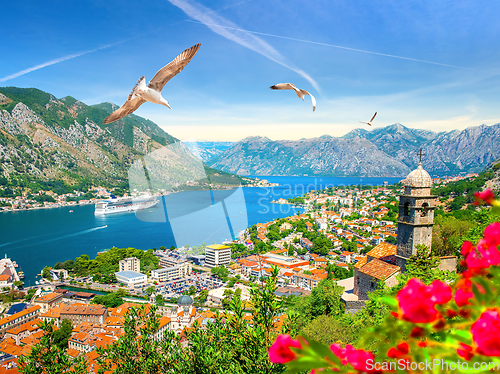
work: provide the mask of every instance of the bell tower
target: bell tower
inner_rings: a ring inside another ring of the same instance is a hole
[[[431,195],[432,180],[430,176],[422,167],[421,159],[423,154],[421,149],[418,154],[420,158],[419,166],[407,176],[404,182],[404,192],[399,199],[399,209],[397,241],[396,265],[400,267],[403,272],[407,269],[405,266],[407,261],[412,255],[416,254],[416,245],[423,244],[430,248],[432,240],[432,231],[434,223],[434,213],[436,196]]]

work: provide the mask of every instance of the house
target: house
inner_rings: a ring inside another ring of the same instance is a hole
[[[343,251],[339,256],[340,261],[343,261],[345,263],[351,263],[352,255],[355,253],[353,252],[347,251]]]
[[[63,300],[63,294],[54,292],[50,293],[49,293],[42,295],[35,299],[34,304],[40,306],[41,310],[39,311],[42,313],[46,312],[55,306],[60,304]]]

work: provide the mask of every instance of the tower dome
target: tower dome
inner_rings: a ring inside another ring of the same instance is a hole
[[[178,305],[181,306],[189,306],[193,304],[193,299],[188,295],[182,295],[178,300]]]
[[[422,163],[419,163],[418,167],[407,175],[404,183],[406,187],[415,187],[428,188],[432,187],[432,179],[427,171],[423,170]]]

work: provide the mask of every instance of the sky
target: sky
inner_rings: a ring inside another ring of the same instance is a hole
[[[136,82],[143,74],[148,82],[157,71],[190,46],[201,42],[201,48],[184,70],[167,83],[162,93],[173,109],[150,103],[144,104],[134,113],[153,121],[170,134],[182,140],[211,141],[237,141],[248,136],[266,136],[273,140],[309,138],[324,135],[341,136],[356,128],[372,129],[358,121],[367,121],[378,111],[372,128],[383,127],[396,123],[437,132],[500,123],[500,3],[482,0],[408,0],[404,1],[318,0],[231,0],[54,1],[24,1],[2,3],[0,58],[0,86],[35,87],[61,98],[69,95],[89,105],[107,101],[122,105]],[[289,82],[310,92],[317,99],[317,110],[313,112],[310,98],[306,95],[304,103],[293,91],[269,90],[270,85]]]

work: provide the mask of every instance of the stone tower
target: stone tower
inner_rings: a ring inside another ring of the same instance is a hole
[[[432,231],[434,222],[435,196],[431,195],[432,180],[430,176],[423,168],[420,162],[418,167],[407,176],[404,182],[404,193],[400,196],[399,205],[396,264],[404,272],[406,269],[406,263],[409,258],[416,253],[416,246],[422,244],[431,247],[432,235]]]

